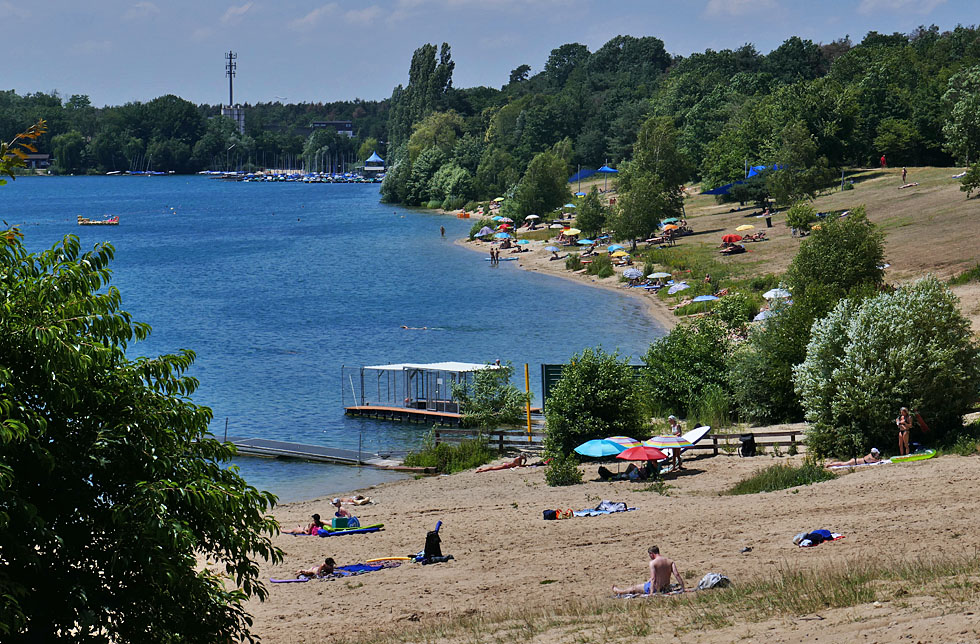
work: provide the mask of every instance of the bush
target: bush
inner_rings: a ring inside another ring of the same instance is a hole
[[[726,328],[717,321],[710,318],[701,318],[692,323],[677,326],[666,336],[651,345],[644,358],[647,368],[644,372],[643,380],[646,399],[651,409],[669,410],[681,416],[687,416],[690,403],[698,398],[707,387],[715,385],[727,391],[727,360],[730,350],[730,342]]]
[[[552,487],[573,485],[582,483],[582,476],[581,472],[578,468],[578,462],[576,458],[570,455],[554,455],[545,472],[546,484]]]
[[[643,426],[637,380],[633,368],[615,354],[608,354],[599,349],[586,349],[574,356],[563,368],[562,375],[545,404],[546,428],[545,448],[550,456],[568,455],[578,445],[590,439],[619,435],[634,436]]]
[[[571,253],[565,260],[565,269],[574,271],[579,270],[584,266],[578,253]]]
[[[592,262],[587,266],[586,273],[590,275],[595,275],[598,277],[603,278],[612,276],[615,272],[612,266],[611,258],[606,254],[601,254],[603,255],[594,256]]]
[[[519,391],[511,382],[513,367],[508,363],[497,368],[488,368],[475,372],[472,384],[460,383],[453,383],[451,388],[453,400],[458,401],[463,415],[461,421],[463,426],[490,429],[505,425],[513,425],[519,422],[528,399],[529,393]]]
[[[758,309],[752,302],[749,297],[742,293],[733,293],[722,298],[716,303],[715,310],[719,319],[729,327],[735,329],[741,329],[753,318],[758,311]]]
[[[405,466],[434,468],[437,473],[454,473],[471,469],[488,463],[498,456],[489,447],[486,438],[482,437],[475,439],[464,440],[457,444],[443,443],[435,444],[432,432],[426,438],[421,449],[407,454],[404,460]]]
[[[730,426],[730,397],[725,388],[717,384],[706,386],[703,391],[688,403],[688,418],[696,421],[715,428]]]
[[[894,420],[901,405],[920,412],[932,429],[931,439],[942,440],[947,432],[961,428],[961,419],[976,399],[980,380],[980,351],[971,336],[969,321],[958,311],[956,297],[936,279],[931,276],[893,292],[862,301],[844,300],[825,318],[814,324],[804,363],[794,369],[795,384],[808,420],[812,423],[806,442],[817,454],[851,454],[877,444],[890,444],[896,439]]]
[[[812,460],[808,459],[802,466],[796,466],[785,464],[776,464],[760,470],[740,481],[725,492],[730,495],[741,495],[775,491],[834,479],[835,475]]]
[[[488,218],[482,218],[473,223],[470,230],[468,234],[470,240],[475,239],[478,232],[484,227],[488,227],[492,229],[495,226],[495,222]]]
[[[962,177],[960,190],[967,193],[967,198],[969,199],[974,191],[980,191],[980,162],[977,162],[970,167],[966,174]]]
[[[788,209],[786,217],[786,224],[792,227],[806,232],[810,231],[811,224],[817,219],[815,210],[807,201],[799,201]]]

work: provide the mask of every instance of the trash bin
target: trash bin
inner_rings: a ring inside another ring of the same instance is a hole
[[[741,434],[739,438],[741,445],[739,449],[739,455],[742,457],[754,457],[756,454],[756,444],[753,433],[749,433],[747,434]]]
[[[771,228],[773,227],[772,222],[772,218],[770,214],[765,217],[767,228]]]

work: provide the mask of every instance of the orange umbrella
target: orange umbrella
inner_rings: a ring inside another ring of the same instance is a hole
[[[663,227],[663,230],[665,231],[676,230],[680,228],[677,225],[673,224],[668,224]]]
[[[727,234],[722,237],[722,241],[726,243],[734,243],[742,240],[742,236],[735,234]]]

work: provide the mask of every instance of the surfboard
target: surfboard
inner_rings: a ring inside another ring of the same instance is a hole
[[[301,578],[289,579],[270,579],[270,583],[303,583],[308,581],[311,579],[308,577],[299,577]]]
[[[392,556],[390,557],[382,557],[364,560],[366,564],[385,561],[408,561],[413,559],[413,557],[399,556]]]
[[[893,463],[911,462],[930,459],[936,455],[936,451],[932,449],[928,449],[924,450],[917,450],[916,452],[903,456],[895,456],[890,459]]]
[[[498,258],[498,261],[516,261],[520,258],[514,257],[501,257],[503,258]],[[491,259],[489,258],[484,258],[485,261],[491,261]]]
[[[318,531],[319,537],[325,537],[352,534],[375,532],[380,530],[383,528],[383,524],[373,524],[375,525],[364,526],[359,528],[347,529],[338,529],[322,528]]]
[[[691,430],[683,434],[682,438],[695,445],[701,440],[710,432],[711,428],[710,426],[702,426]],[[669,460],[672,456],[673,451],[670,447],[662,450]],[[684,448],[680,450],[682,454],[690,448]]]

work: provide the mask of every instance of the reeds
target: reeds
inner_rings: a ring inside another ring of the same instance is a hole
[[[808,460],[799,466],[786,464],[776,464],[760,470],[740,481],[727,490],[726,494],[735,495],[752,494],[762,492],[768,492],[800,486],[833,479],[836,475],[825,469],[813,461]]]

